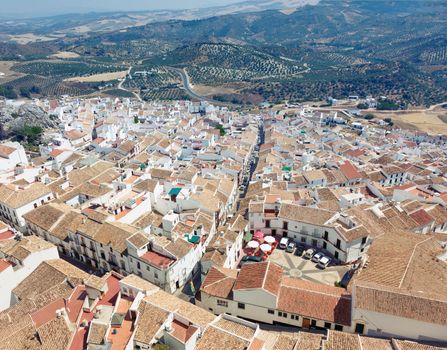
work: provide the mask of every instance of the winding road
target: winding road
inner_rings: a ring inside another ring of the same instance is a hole
[[[219,106],[238,106],[234,104],[233,104],[229,102],[224,102],[215,100],[207,96],[200,95],[195,92],[192,88],[191,86],[190,79],[185,69],[176,68],[172,67],[167,68],[173,71],[174,71],[180,75],[182,80],[182,84],[185,91],[189,96],[200,101],[206,101]]]
[[[124,82],[126,81],[126,78],[129,74],[130,76],[131,71],[133,67],[131,66],[130,66],[127,72],[126,77],[124,77],[121,81],[117,87],[120,90],[126,91],[132,93],[140,102],[144,102],[143,101],[138,93],[137,95],[135,92],[134,92],[123,87]]]

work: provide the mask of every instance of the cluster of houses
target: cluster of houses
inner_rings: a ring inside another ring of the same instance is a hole
[[[149,349],[164,345],[171,349],[396,349],[440,349],[447,338],[447,167],[446,138],[378,127],[355,129],[347,123],[325,123],[328,116],[305,107],[294,114],[265,110],[256,114],[245,114],[201,103],[187,101],[151,103],[109,98],[77,99],[62,98],[58,100],[37,100],[32,102],[59,120],[59,129],[47,130],[38,154],[28,154],[20,143],[0,143],[0,318],[3,322],[1,349],[56,349],[62,343],[68,349]],[[350,281],[343,287],[287,276],[282,267],[270,260],[240,266],[246,244],[257,231],[324,252],[335,264],[352,267]],[[259,323],[296,329],[289,333],[262,330]],[[190,302],[177,296],[189,294]],[[311,334],[300,330],[318,330]]]

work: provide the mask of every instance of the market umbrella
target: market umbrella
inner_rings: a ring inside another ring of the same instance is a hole
[[[266,253],[271,251],[272,249],[272,247],[268,244],[262,244],[260,247],[261,250]]]
[[[248,248],[252,248],[254,249],[259,247],[259,242],[255,241],[251,241],[249,242],[248,242],[247,246]]]
[[[257,239],[263,239],[264,237],[264,233],[262,231],[258,231],[254,234],[254,238]]]
[[[264,239],[264,240],[266,243],[271,244],[275,242],[276,241],[274,237],[272,236],[266,236]]]

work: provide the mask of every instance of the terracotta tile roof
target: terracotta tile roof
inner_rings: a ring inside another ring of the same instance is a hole
[[[220,350],[224,349],[239,350],[246,350],[250,342],[246,340],[214,327],[211,326],[206,329],[201,338],[198,342],[195,350]]]
[[[149,239],[143,234],[141,233],[137,233],[127,239],[128,241],[138,249],[140,249],[142,248],[149,243]]]
[[[322,209],[307,207],[293,204],[283,203],[282,202],[278,217],[296,221],[309,223],[317,225],[323,225],[335,215],[335,212],[324,210]]]
[[[361,309],[377,312],[409,319],[413,319],[429,323],[443,325],[447,325],[447,299],[444,297],[437,297],[420,292],[408,292],[390,287],[382,287],[375,284],[371,284],[360,282],[355,284],[355,292],[354,307]]]
[[[394,350],[390,340],[374,338],[361,336],[360,340],[362,347],[361,349],[366,350]]]
[[[262,289],[276,296],[278,295],[280,283],[282,278],[283,271],[281,267],[271,262],[262,262],[260,263],[244,265],[241,269],[235,283],[233,290]]]
[[[428,345],[406,340],[399,340],[395,339],[394,342],[398,347],[398,350],[444,350],[447,348],[443,347],[440,347]]]
[[[423,209],[421,209],[417,211],[410,214],[409,216],[414,220],[421,226],[423,226],[431,224],[433,221],[434,223],[434,218]]]
[[[321,348],[321,344],[323,336],[319,334],[316,334],[300,332],[298,341],[295,349],[293,350],[320,350]]]
[[[210,324],[216,317],[210,312],[170,294],[161,290],[157,291],[157,292],[150,294],[144,298],[145,301],[161,308],[168,311],[173,312],[195,324],[196,324],[204,328],[206,326]]]
[[[40,182],[36,182],[24,189],[17,189],[1,184],[0,187],[0,202],[2,202],[7,206],[14,208],[19,208],[36,200],[42,197],[50,196],[51,190],[47,186]]]
[[[214,327],[219,328],[235,335],[236,335],[241,338],[249,340],[255,335],[256,330],[240,323],[229,320],[224,318],[220,318],[215,322],[213,324]]]
[[[215,267],[211,267],[202,284],[201,289],[204,293],[217,297],[226,299],[230,299],[233,287],[236,280],[237,275],[237,271],[229,269],[219,268]]]
[[[361,346],[360,339],[359,335],[355,334],[351,334],[335,331],[329,331],[328,333],[327,340],[323,341],[324,347],[325,350],[361,350]]]
[[[288,278],[283,278],[278,297],[277,304],[277,309],[282,311],[315,319],[327,321],[343,325],[350,325],[351,319],[351,297],[344,289],[310,282],[306,281]]]
[[[0,144],[0,157],[5,158],[9,158],[9,156],[16,150],[15,148]]]
[[[149,345],[157,333],[166,321],[168,320],[169,312],[165,311],[158,307],[146,302],[143,300],[140,304],[138,309],[139,315],[136,325],[134,340],[141,343]]]
[[[362,176],[358,170],[353,164],[348,161],[345,161],[345,162],[339,165],[340,170],[347,179],[350,180],[360,179],[363,177]]]

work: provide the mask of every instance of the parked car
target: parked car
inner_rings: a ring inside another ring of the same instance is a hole
[[[316,263],[318,263],[320,260],[321,259],[324,257],[324,254],[320,252],[317,252],[317,253],[313,255],[311,260]]]
[[[311,259],[312,257],[315,253],[315,249],[311,248],[310,248],[306,250],[303,256],[306,259]]]
[[[241,266],[246,264],[253,263],[261,262],[262,260],[262,258],[258,256],[244,256],[241,260],[240,266],[241,264]]]
[[[286,249],[289,243],[289,238],[284,237],[280,239],[279,248],[281,249]]]
[[[305,246],[302,244],[297,244],[297,246],[294,254],[297,256],[302,256],[305,250]]]
[[[331,259],[325,256],[323,256],[319,261],[317,265],[318,268],[323,269],[324,269],[330,264],[331,260]]]
[[[296,246],[296,243],[292,241],[289,241],[288,246],[287,244],[286,252],[292,253],[294,250]]]

